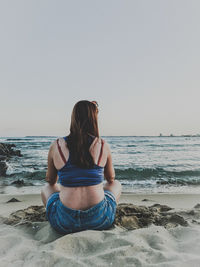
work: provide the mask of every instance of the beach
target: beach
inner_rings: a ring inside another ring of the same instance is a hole
[[[42,205],[40,194],[0,194],[0,212],[1,216],[0,225],[0,234],[1,238],[0,247],[0,254],[1,266],[111,266],[200,266],[200,194],[145,194],[123,193],[118,204],[128,209],[134,205],[134,209],[142,205],[141,214],[145,208],[150,206],[158,207],[158,209],[152,208],[157,213],[159,208],[162,212],[163,218],[160,225],[155,225],[155,223],[151,223],[147,226],[141,226],[136,230],[134,225],[130,226],[135,223],[135,218],[131,212],[121,219],[121,224],[115,224],[110,230],[99,231],[89,230],[62,236],[55,232],[46,220],[35,218],[34,214]],[[30,213],[28,218],[34,217],[34,220],[13,219],[10,213],[18,214],[23,219],[24,213]],[[19,210],[26,210],[20,212],[14,213]],[[7,202],[10,200],[20,202]],[[7,220],[10,215],[11,221]],[[157,206],[155,204],[161,204]]]
[[[46,220],[45,211],[40,198],[40,191],[45,182],[48,149],[55,137],[39,137],[1,138],[1,168],[0,191],[0,267],[15,266],[59,266],[134,266],[138,267],[153,266],[166,267],[189,266],[200,267],[200,176],[199,161],[200,141],[199,137],[109,137],[104,137],[111,146],[114,165],[117,179],[121,182],[123,190],[117,209],[115,221],[112,227],[108,230],[101,231],[89,230],[62,236],[54,231]]]

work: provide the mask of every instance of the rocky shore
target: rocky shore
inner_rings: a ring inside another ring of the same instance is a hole
[[[0,176],[4,176],[6,175],[6,171],[8,167],[7,166],[6,162],[10,160],[9,159],[13,156],[16,156],[21,157],[22,155],[20,150],[18,150],[12,149],[16,147],[15,144],[12,144],[0,143]]]
[[[192,218],[192,223],[200,224],[194,220],[195,216],[199,218],[200,212],[200,204],[197,204],[193,209],[186,212],[177,212],[172,210],[174,209],[166,205],[155,204],[149,207],[143,206],[135,205],[131,203],[120,203],[118,205],[114,225],[121,227],[127,230],[133,230],[141,228],[147,227],[153,224],[159,226],[163,226],[168,229],[175,227],[179,225],[184,226],[188,226],[191,218]],[[11,213],[8,218],[4,218],[4,223],[8,224],[13,225],[25,224],[30,225],[35,222],[42,222],[46,221],[46,215],[44,206],[29,206],[28,208]],[[12,198],[7,202],[20,202],[18,199]]]

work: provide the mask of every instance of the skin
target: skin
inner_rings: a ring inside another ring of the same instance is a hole
[[[110,149],[107,143],[103,139],[103,151],[101,159],[98,166],[104,167],[104,176],[107,181],[103,188],[103,183],[96,185],[91,186],[71,187],[65,187],[57,183],[57,171],[62,168],[65,164],[62,159],[59,153],[56,141],[51,145],[49,150],[48,157],[48,168],[47,172],[46,179],[48,183],[42,188],[41,194],[42,200],[45,206],[48,199],[51,194],[55,192],[60,192],[60,199],[63,204],[68,207],[72,209],[86,210],[93,206],[97,204],[104,199],[104,190],[108,190],[112,192],[115,196],[118,203],[121,193],[121,185],[119,181],[115,180],[115,173],[112,162],[112,158]],[[95,163],[96,165],[100,154],[101,146],[101,139],[96,137],[91,145],[89,150]],[[64,139],[60,137],[59,144],[67,161],[69,157],[69,151],[66,143]]]

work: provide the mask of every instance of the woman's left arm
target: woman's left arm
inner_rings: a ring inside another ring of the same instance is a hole
[[[55,143],[53,143],[50,147],[48,155],[48,167],[46,175],[46,181],[51,185],[52,185],[56,184],[57,180],[57,169],[55,167],[53,159],[53,155]]]

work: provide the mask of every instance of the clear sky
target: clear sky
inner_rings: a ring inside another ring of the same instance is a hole
[[[99,1],[95,0],[0,0],[0,136],[49,135],[57,135],[62,136],[68,133],[71,113],[74,104],[79,100],[85,99],[98,101],[100,107],[99,118],[101,135],[139,135],[180,134],[196,134],[200,132],[200,0],[195,0],[103,0]]]

